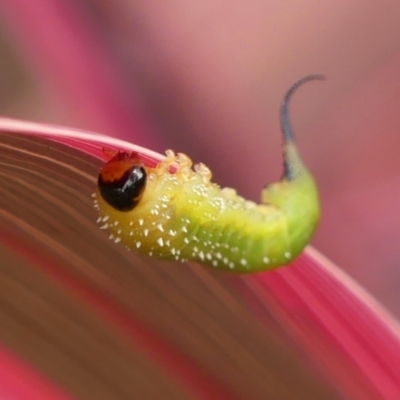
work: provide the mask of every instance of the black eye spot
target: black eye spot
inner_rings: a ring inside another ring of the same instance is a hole
[[[111,206],[120,211],[130,211],[137,205],[141,198],[145,189],[147,176],[144,167],[139,165],[140,166],[134,166],[128,170],[117,180],[115,180],[110,182],[104,181],[100,173],[98,180],[98,186],[103,199]]]

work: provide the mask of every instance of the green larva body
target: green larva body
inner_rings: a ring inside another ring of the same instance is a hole
[[[298,154],[286,115],[282,122],[284,129],[285,174],[281,181],[267,186],[261,193],[261,205],[248,201],[237,195],[235,190],[228,188],[222,189],[211,181],[211,172],[202,164],[195,165],[193,170],[191,160],[186,156],[168,151],[166,159],[153,168],[145,166],[140,162],[140,156],[136,153],[120,152],[104,166],[99,176],[99,189],[96,193],[96,201],[100,211],[102,228],[110,230],[112,240],[123,243],[132,250],[163,259],[187,261],[192,260],[215,268],[238,272],[256,272],[287,264],[299,254],[310,240],[319,219],[319,203],[317,189],[313,179]],[[116,185],[123,181],[124,185],[119,187],[118,195],[125,196],[127,171],[135,170],[133,205],[126,206],[123,198],[118,198],[118,208],[115,207],[115,197],[110,196],[110,187],[115,190]],[[321,78],[316,76],[306,78],[293,87],[285,99],[283,114],[291,95],[300,84],[308,80]]]

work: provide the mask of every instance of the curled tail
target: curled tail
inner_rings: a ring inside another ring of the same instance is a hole
[[[284,173],[282,179],[278,182],[266,186],[261,193],[263,203],[274,205],[280,213],[283,226],[285,225],[287,249],[294,256],[300,252],[309,241],[314,232],[319,220],[320,210],[318,191],[313,177],[303,162],[297,149],[289,118],[289,106],[290,100],[295,91],[304,83],[314,80],[322,80],[325,78],[321,75],[311,75],[303,78],[295,83],[286,94],[281,107],[280,116],[283,139]]]

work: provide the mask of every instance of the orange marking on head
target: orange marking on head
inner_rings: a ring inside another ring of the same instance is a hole
[[[100,171],[100,175],[103,181],[109,183],[117,181],[123,177],[126,172],[130,170],[133,166],[142,165],[144,164],[137,152],[117,151],[109,161],[104,165]]]

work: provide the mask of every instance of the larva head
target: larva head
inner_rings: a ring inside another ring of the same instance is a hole
[[[120,211],[127,211],[131,210],[137,205],[141,198],[145,189],[147,176],[146,171],[138,153],[134,152],[122,152],[120,151],[111,159],[106,163],[100,171],[98,178],[98,185],[99,191],[103,199],[112,207]]]

